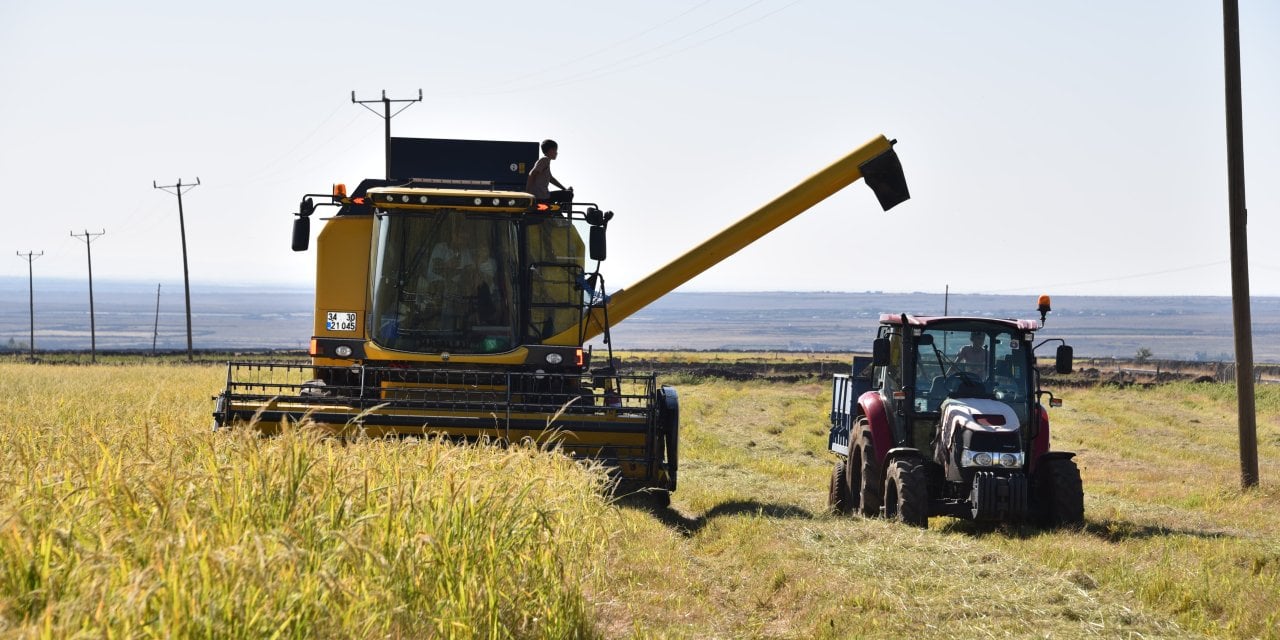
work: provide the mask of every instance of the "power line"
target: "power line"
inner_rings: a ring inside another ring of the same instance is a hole
[[[33,284],[33,269],[32,264],[35,258],[45,255],[43,251],[37,253],[29,250],[25,255],[21,252],[16,252],[18,256],[27,260],[29,267],[29,300],[30,334],[29,344],[30,354],[30,361],[35,362],[34,333],[34,307]]]
[[[72,231],[70,235],[85,242],[88,260],[89,294],[91,329],[91,363],[96,363],[96,327],[94,307],[92,271],[91,246],[92,241],[106,234],[104,229],[97,233],[92,233],[86,230],[79,234]]]
[[[185,226],[182,199],[182,195],[186,192],[201,184],[197,176],[195,184],[183,185],[181,178],[173,185],[160,186],[153,179],[153,188],[158,189],[177,196],[180,223],[181,241],[183,260],[184,282],[186,308],[187,344],[188,362],[193,361],[192,332],[188,261],[185,237]]]

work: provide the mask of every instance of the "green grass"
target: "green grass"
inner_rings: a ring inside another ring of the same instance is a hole
[[[1060,390],[1067,406],[1052,412],[1056,447],[1078,451],[1086,492],[1086,527],[1058,532],[934,518],[928,531],[826,513],[825,492],[833,458],[826,453],[827,384],[738,383],[693,378],[682,381],[682,468],[672,509],[654,509],[631,497],[611,505],[601,471],[540,450],[461,447],[430,441],[337,442],[299,430],[271,439],[208,431],[210,396],[221,386],[222,368],[174,365],[103,367],[0,364],[0,636],[44,637],[712,637],[1280,637],[1280,387],[1258,388],[1262,487],[1240,491],[1232,388],[1216,384]]]

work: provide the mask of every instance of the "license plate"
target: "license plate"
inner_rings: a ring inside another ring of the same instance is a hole
[[[356,331],[357,314],[353,312],[327,312],[326,329],[332,331],[352,332]]]

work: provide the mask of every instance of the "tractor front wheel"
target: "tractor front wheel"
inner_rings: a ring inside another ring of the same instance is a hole
[[[927,527],[929,502],[927,479],[924,469],[916,461],[900,459],[890,463],[885,481],[884,503],[884,513],[887,518],[912,526]]]
[[[1040,525],[1050,527],[1078,527],[1084,525],[1083,487],[1078,467],[1073,459],[1066,458],[1053,458],[1040,461],[1040,467],[1037,472],[1037,494]]]
[[[828,499],[828,506],[836,515],[845,515],[851,511],[851,496],[846,474],[846,461],[842,459],[836,462],[831,476]]]

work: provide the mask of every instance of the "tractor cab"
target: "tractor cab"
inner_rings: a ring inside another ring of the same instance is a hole
[[[1010,409],[1020,425],[1031,427],[1036,394],[1035,365],[1032,340],[1038,326],[1034,320],[995,320],[983,318],[938,318],[887,314],[882,316],[877,342],[886,346],[889,356],[878,362],[872,374],[872,384],[883,391],[901,444],[923,449],[933,443],[939,419],[945,408],[961,400],[996,400]]]

